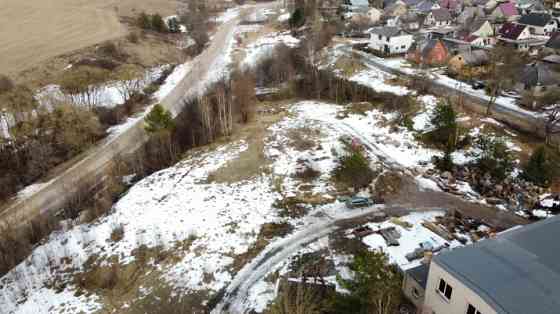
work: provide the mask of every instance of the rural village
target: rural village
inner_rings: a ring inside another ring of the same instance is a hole
[[[197,313],[330,314],[560,314],[560,185],[560,0],[166,0],[32,1],[7,0],[0,19],[0,85],[0,314],[84,313],[107,314]]]

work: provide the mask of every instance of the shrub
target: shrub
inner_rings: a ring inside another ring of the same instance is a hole
[[[441,170],[442,171],[450,171],[452,170],[454,165],[452,156],[450,150],[447,150],[443,153],[445,154],[441,157],[437,156],[434,156],[434,163],[437,169]]]
[[[333,175],[336,180],[349,186],[356,188],[361,188],[369,185],[374,178],[374,171],[370,168],[368,159],[363,154],[361,151],[356,150],[348,154],[341,157],[336,168],[333,171]]]
[[[503,180],[512,172],[514,165],[514,159],[511,151],[501,138],[482,136],[477,139],[475,143],[475,147],[478,152],[475,156],[475,165],[481,172],[490,174],[494,179]]]
[[[549,186],[555,178],[560,175],[560,156],[549,148],[545,146],[540,146],[533,152],[523,170],[523,178],[541,186]]]
[[[130,40],[128,41],[135,44],[139,42],[139,37],[138,33],[134,32],[132,32],[127,35],[127,39]]]
[[[8,76],[0,74],[0,94],[10,91],[15,87],[15,85],[11,79]]]
[[[171,131],[174,127],[174,122],[170,112],[165,109],[162,105],[156,104],[149,114],[147,115],[146,120],[146,124],[145,128],[148,132],[152,133],[156,133],[162,131]]]

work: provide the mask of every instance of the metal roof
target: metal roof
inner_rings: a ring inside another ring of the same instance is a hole
[[[469,246],[442,253],[434,257],[433,261],[467,286],[489,304],[499,314],[557,314],[560,307],[560,240],[560,215],[539,222],[502,233],[497,238],[484,240]]]
[[[422,288],[426,289],[427,282],[429,271],[429,266],[426,264],[422,264],[418,266],[407,270],[405,272],[415,280]]]
[[[550,14],[542,13],[532,13],[525,15],[521,16],[519,20],[518,19],[518,23],[527,25],[543,27],[549,23],[552,19],[552,17]]]

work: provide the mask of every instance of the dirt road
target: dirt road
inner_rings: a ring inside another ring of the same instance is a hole
[[[132,153],[142,145],[147,139],[143,121],[141,118],[131,127],[121,134],[107,139],[86,153],[86,157],[43,186],[42,188],[23,200],[17,200],[12,204],[8,205],[0,214],[0,225],[9,225],[16,228],[23,226],[34,218],[43,213],[55,211],[61,208],[78,187],[91,180],[101,176],[107,168],[110,162],[117,156]],[[189,73],[182,80],[161,102],[164,107],[173,112],[177,113],[183,104],[182,99],[197,92],[200,87],[200,83],[213,69],[222,56],[233,36],[236,26],[241,19],[237,18],[221,25],[216,32],[210,45],[204,52],[193,60]],[[246,8],[242,10],[251,12],[259,8],[275,6],[275,1]],[[239,16],[244,15],[244,11]]]

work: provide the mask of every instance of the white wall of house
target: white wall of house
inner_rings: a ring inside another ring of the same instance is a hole
[[[484,22],[480,28],[471,34],[479,37],[491,37],[495,35],[494,30],[491,24],[487,21],[485,22]]]
[[[522,40],[529,39],[531,36],[530,28],[526,27],[525,28],[518,37],[517,40]]]
[[[527,27],[530,33],[536,35],[546,35],[548,36],[558,28],[557,22],[554,20],[552,20],[544,26],[542,28],[541,26],[527,25]]]
[[[396,54],[405,53],[409,49],[412,44],[413,40],[413,36],[409,34],[404,34],[388,38],[385,36],[381,36],[377,34],[371,34],[370,39],[369,48],[373,49],[383,53]]]
[[[481,313],[486,314],[496,314],[496,311],[490,306],[479,296],[460,281],[447,272],[435,262],[431,261],[430,267],[425,295],[423,314],[463,314],[467,313],[468,305],[471,304]],[[439,291],[440,281],[442,278],[452,289],[450,299],[446,298],[444,294]]]

